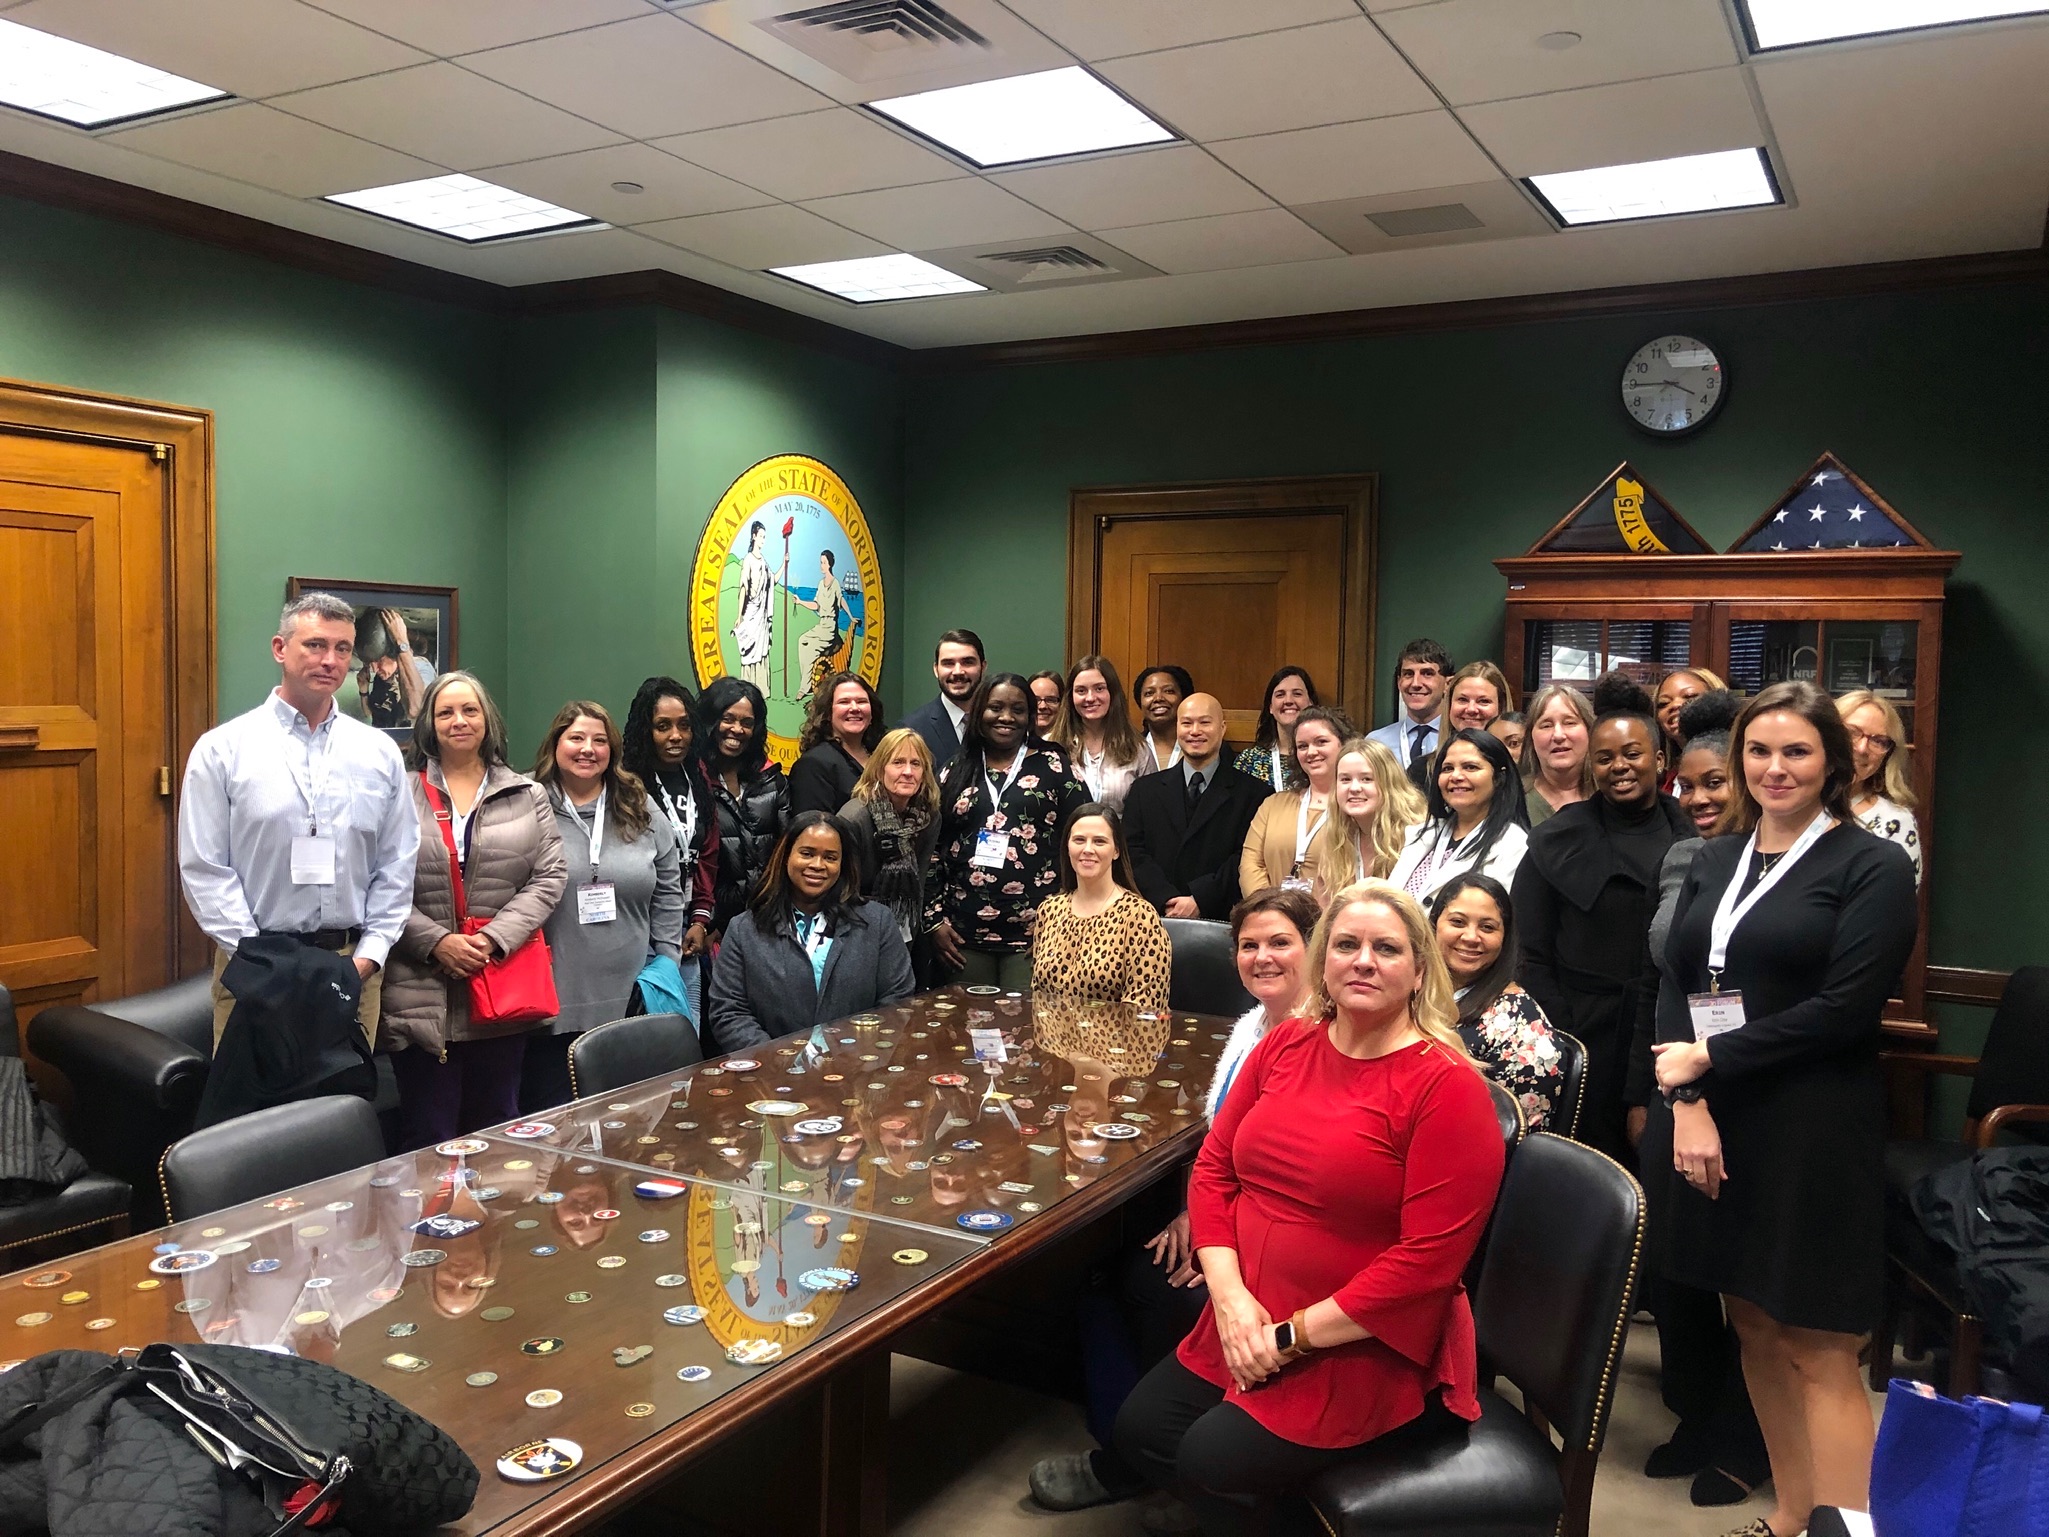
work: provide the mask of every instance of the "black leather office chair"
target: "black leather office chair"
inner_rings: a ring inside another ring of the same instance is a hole
[[[1178,1011],[1236,1016],[1251,1008],[1255,1000],[1245,991],[1238,975],[1229,924],[1213,920],[1168,918],[1163,920],[1172,948],[1169,1007]]]
[[[1587,1055],[1585,1046],[1579,1039],[1568,1032],[1554,1028],[1553,1033],[1559,1047],[1561,1080],[1560,1091],[1549,1129],[1565,1137],[1577,1139],[1584,1103]]]
[[[0,1273],[21,1268],[126,1236],[129,1231],[130,1188],[124,1180],[90,1167],[62,1187],[18,1204],[0,1205]],[[11,990],[0,984],[0,1057],[18,1058],[18,1041]],[[67,1132],[66,1122],[55,1106],[42,1102],[41,1112],[62,1135]]]
[[[600,1025],[573,1037],[568,1056],[572,1097],[579,1098],[608,1092],[703,1061],[703,1052],[695,1029],[686,1017],[675,1012],[637,1016]]]
[[[1912,1192],[1924,1177],[1996,1143],[2005,1131],[2039,1142],[2049,1133],[2049,966],[2027,966],[2013,971],[1996,1007],[1979,1058],[1916,1052],[1886,1052],[1883,1060],[1891,1069],[1972,1076],[1961,1140],[1897,1139],[1885,1147],[1887,1291],[1884,1313],[1872,1339],[1869,1372],[1874,1391],[1883,1391],[1892,1373],[1894,1344],[1903,1312],[1945,1327],[1950,1337],[1949,1394],[1958,1398],[1986,1391],[1983,1325],[1962,1287],[1951,1252],[1927,1236],[1912,1208]],[[2016,1390],[2002,1379],[1989,1387],[1999,1394]]]
[[[213,1047],[212,1025],[213,1009],[211,972],[202,972],[163,987],[122,998],[90,1005],[96,1012],[140,1025],[186,1046],[210,1060]]]
[[[1593,1148],[1540,1132],[1523,1140],[1510,1159],[1494,1217],[1476,1310],[1479,1349],[1490,1371],[1518,1386],[1526,1406],[1558,1432],[1564,1448],[1488,1386],[1481,1389],[1481,1419],[1425,1441],[1405,1437],[1361,1453],[1308,1485],[1309,1501],[1334,1537],[1394,1533],[1473,1537],[1586,1537],[1596,1462],[1601,1449],[1642,1249],[1644,1209],[1641,1188],[1621,1166]]]
[[[385,1157],[384,1139],[376,1113],[366,1100],[350,1095],[335,1095],[290,1103],[242,1115],[189,1134],[164,1152],[159,1170],[164,1203],[172,1221],[184,1221],[375,1162]]]

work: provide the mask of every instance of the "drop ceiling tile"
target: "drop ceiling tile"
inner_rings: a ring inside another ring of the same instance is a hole
[[[1653,160],[1764,144],[1766,140],[1741,69],[1729,68],[1599,86],[1468,106],[1457,114],[1510,174],[1519,176]]]
[[[963,176],[967,173],[950,161],[853,109],[836,108],[658,140],[661,149],[792,202]]]
[[[488,169],[484,174],[493,182],[621,226],[625,226],[766,205],[773,198],[642,144],[630,143]],[[644,189],[637,194],[614,190],[613,182],[637,183]]]
[[[644,139],[813,110],[829,105],[827,98],[672,15],[653,14],[637,19],[463,57],[465,67],[629,136]]]
[[[1128,58],[1101,65],[1101,73],[1164,121],[1195,140],[1209,141],[1424,110],[1439,105],[1435,97],[1367,19],[1355,15],[1353,19]]]
[[[809,202],[804,206],[901,251],[931,250],[982,241],[1040,237],[1068,233],[1067,224],[986,181],[968,179],[860,193]]]
[[[1326,259],[1346,254],[1337,246],[1285,210],[1275,209],[1102,231],[1103,238],[1168,273],[1189,273]]]
[[[240,103],[116,132],[103,136],[135,150],[298,197],[314,197],[440,175],[440,167],[258,103]]]
[[[308,0],[320,8],[442,57],[534,39],[648,14],[648,0]]]
[[[1444,0],[1440,3],[1375,13],[1378,24],[1421,72],[1454,106],[1735,64],[1739,60],[1730,24],[1719,0]],[[1555,33],[1578,34],[1580,42],[1562,51],[1538,47],[1537,38]]]
[[[793,205],[779,205],[665,221],[639,226],[636,232],[740,268],[752,270],[886,254],[891,248]]]
[[[272,0],[257,6],[246,0],[33,0],[8,12],[9,21],[47,31],[246,97],[261,97],[422,63],[423,53],[294,0]]]
[[[1358,16],[1354,0],[1262,0],[1254,7],[1241,0],[1071,0],[1007,0],[1010,8],[1081,58],[1092,61]]]
[[[1286,204],[1302,204],[1486,180],[1499,173],[1449,112],[1435,111],[1224,142],[1210,146],[1213,152],[1277,200]]]
[[[999,185],[1083,229],[1097,229],[1249,211],[1272,206],[1268,198],[1197,145],[1178,145],[1006,173],[989,178]]]
[[[463,171],[601,146],[617,140],[618,135],[449,63],[437,62],[410,69],[281,97],[276,104],[288,112]]]
[[[1356,254],[1377,254],[1430,246],[1454,245],[1556,233],[1553,226],[1510,181],[1499,176],[1486,182],[1430,188],[1293,207],[1293,212],[1347,251]]]

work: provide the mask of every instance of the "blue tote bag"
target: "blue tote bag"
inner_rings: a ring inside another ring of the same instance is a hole
[[[1895,1378],[1890,1384],[1871,1471],[1871,1512],[1878,1537],[2049,1537],[2049,1428],[2042,1407],[1974,1397],[1958,1402],[1940,1396],[1925,1384]]]

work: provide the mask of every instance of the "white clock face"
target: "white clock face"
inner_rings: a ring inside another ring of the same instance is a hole
[[[1719,358],[1707,345],[1696,338],[1677,334],[1659,337],[1639,347],[1626,365],[1621,384],[1622,401],[1630,416],[1645,429],[1661,435],[1686,433],[1704,424],[1722,402],[1726,382]]]

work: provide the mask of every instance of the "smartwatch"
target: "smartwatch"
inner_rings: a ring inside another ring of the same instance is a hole
[[[1275,1345],[1278,1352],[1284,1356],[1293,1356],[1298,1352],[1297,1335],[1292,1319],[1277,1324],[1275,1332]]]

